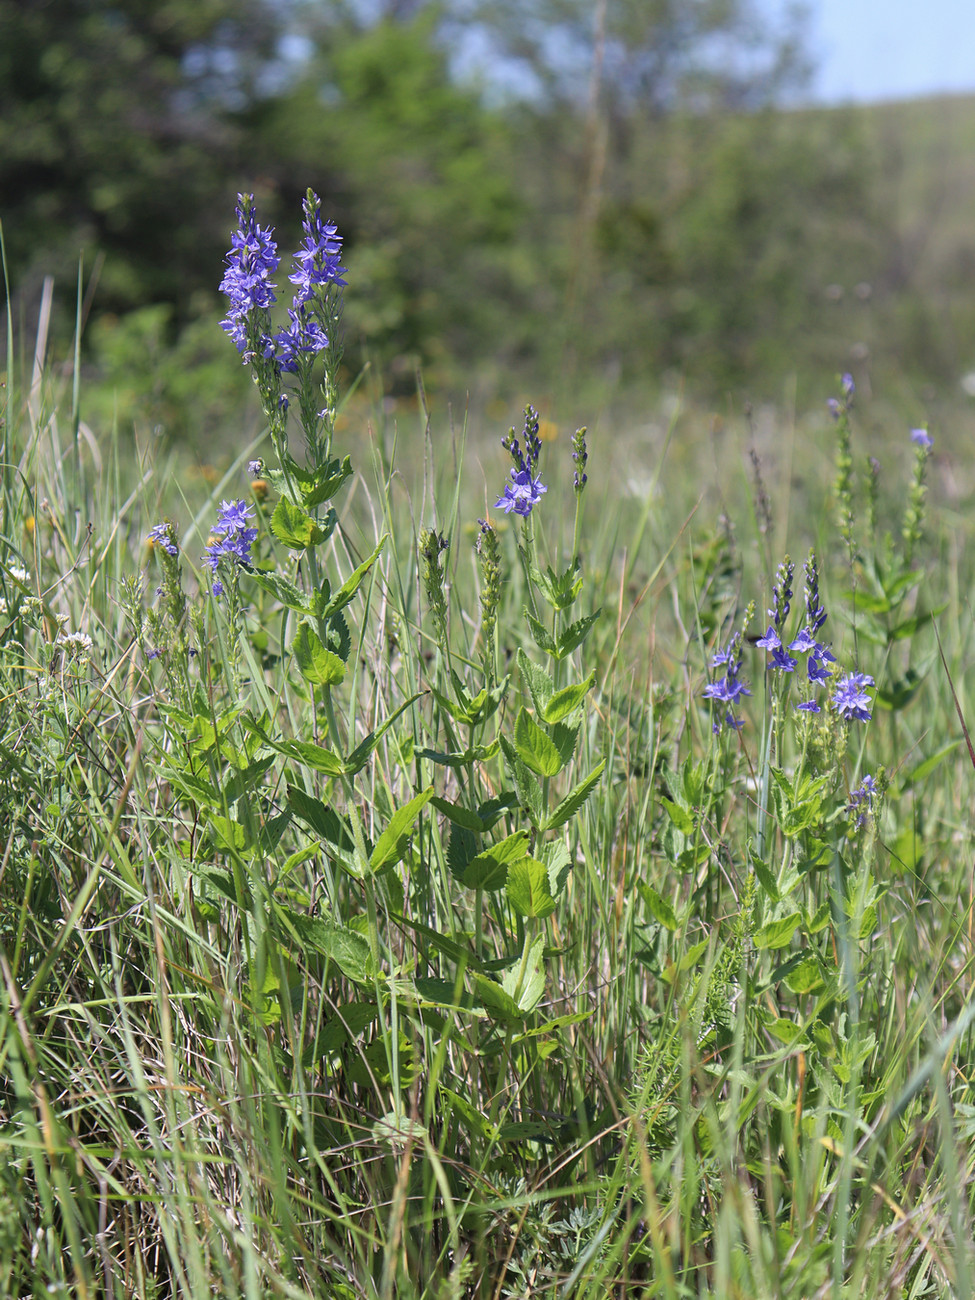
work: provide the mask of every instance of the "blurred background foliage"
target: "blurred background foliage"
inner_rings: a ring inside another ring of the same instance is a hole
[[[975,245],[967,212],[975,183],[965,151],[975,132],[975,109],[965,100],[847,109],[797,109],[806,73],[801,15],[786,13],[777,26],[743,0],[32,0],[0,0],[0,207],[15,316],[29,334],[45,276],[55,276],[59,306],[55,337],[71,339],[79,254],[83,254],[86,365],[103,384],[104,416],[145,420],[177,436],[210,432],[246,401],[247,386],[215,325],[223,306],[217,291],[237,191],[254,190],[263,219],[275,224],[285,257],[298,238],[292,218],[307,185],[317,189],[345,237],[351,284],[346,313],[349,370],[369,360],[384,394],[410,393],[419,367],[430,390],[499,396],[547,386],[570,402],[615,389],[645,393],[682,384],[705,400],[777,397],[791,375],[820,400],[824,368],[916,387],[954,385],[975,365]]]

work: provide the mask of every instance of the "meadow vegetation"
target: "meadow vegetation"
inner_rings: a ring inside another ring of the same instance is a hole
[[[359,292],[336,231],[309,190],[298,253],[289,261],[245,195],[226,264],[223,350],[257,388],[264,422],[207,481],[184,456],[87,410],[80,341],[55,363],[9,319],[3,414],[0,655],[0,1295],[391,1297],[971,1297],[973,1293],[973,747],[966,670],[972,661],[969,483],[951,431],[825,370],[816,414],[791,423],[779,413],[697,430],[677,403],[653,429],[582,428],[509,405],[494,434],[419,408],[407,431],[343,357],[344,319]]]

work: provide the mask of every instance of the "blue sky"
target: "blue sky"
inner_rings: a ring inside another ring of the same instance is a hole
[[[820,102],[867,101],[907,98],[947,92],[975,92],[975,0],[808,0],[809,30],[816,70],[811,88],[813,98]]]

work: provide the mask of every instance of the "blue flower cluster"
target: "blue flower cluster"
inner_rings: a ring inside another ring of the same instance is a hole
[[[295,373],[303,355],[313,355],[329,347],[329,338],[314,311],[320,294],[331,285],[344,286],[344,268],[340,265],[341,243],[335,224],[322,220],[319,197],[310,191],[303,204],[303,240],[295,256],[289,281],[296,286],[287,327],[272,337],[270,333],[270,309],[276,301],[275,285],[270,278],[281,264],[272,229],[259,227],[252,195],[239,195],[236,209],[238,228],[232,235],[226,270],[219,288],[230,300],[226,319],[220,324],[233,340],[246,365],[260,357],[273,363],[279,371]]]
[[[222,559],[229,558],[235,566],[251,563],[250,547],[257,536],[257,529],[247,526],[252,513],[244,500],[223,502],[213,531],[214,539],[207,548],[203,559],[215,576]],[[213,594],[219,596],[223,591],[223,583],[218,579],[212,583]]]
[[[152,527],[148,534],[149,541],[165,550],[171,556],[175,558],[178,554],[178,548],[172,526],[165,521]]]
[[[502,445],[511,455],[514,465],[510,472],[512,481],[506,485],[501,496],[495,503],[495,507],[503,509],[506,514],[513,512],[526,518],[542,496],[548,490],[536,473],[541,447],[538,413],[529,404],[526,408],[523,435],[525,442],[524,454],[512,427]]]
[[[815,555],[811,553],[804,565],[805,622],[798,634],[786,645],[781,634],[791,607],[794,566],[787,558],[779,567],[768,614],[771,620],[763,636],[756,639],[755,644],[770,653],[768,668],[774,671],[790,674],[797,669],[800,655],[806,657],[806,696],[795,706],[798,712],[820,713],[821,707],[812,690],[830,681],[836,659],[828,643],[819,640],[817,635],[828,618],[820,599],[818,570]],[[866,673],[851,672],[838,679],[829,701],[845,721],[869,721],[871,701],[865,689],[874,685],[874,679]],[[703,692],[704,697],[731,705],[740,695],[751,693],[740,681],[741,637],[739,633],[727,649],[713,656],[712,667],[729,664],[725,677],[708,685]],[[727,722],[737,728],[741,726],[729,711]]]
[[[752,694],[750,690],[740,677],[742,653],[742,635],[738,632],[725,650],[720,650],[712,657],[712,668],[726,667],[725,676],[708,684],[703,693],[704,697],[729,706],[724,719],[726,724],[737,730],[743,726],[743,721],[734,717],[733,706],[740,696]],[[716,734],[720,729],[720,721],[715,721],[712,728]]]

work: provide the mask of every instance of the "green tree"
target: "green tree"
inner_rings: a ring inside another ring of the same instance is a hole
[[[222,241],[236,152],[241,147],[233,115],[248,100],[274,52],[274,11],[260,0],[51,0],[0,0],[0,207],[10,264],[20,285],[28,291],[38,276],[51,273],[73,285],[79,250],[104,257],[98,294],[101,306],[120,311],[155,299],[187,303],[191,289],[212,280]]]

